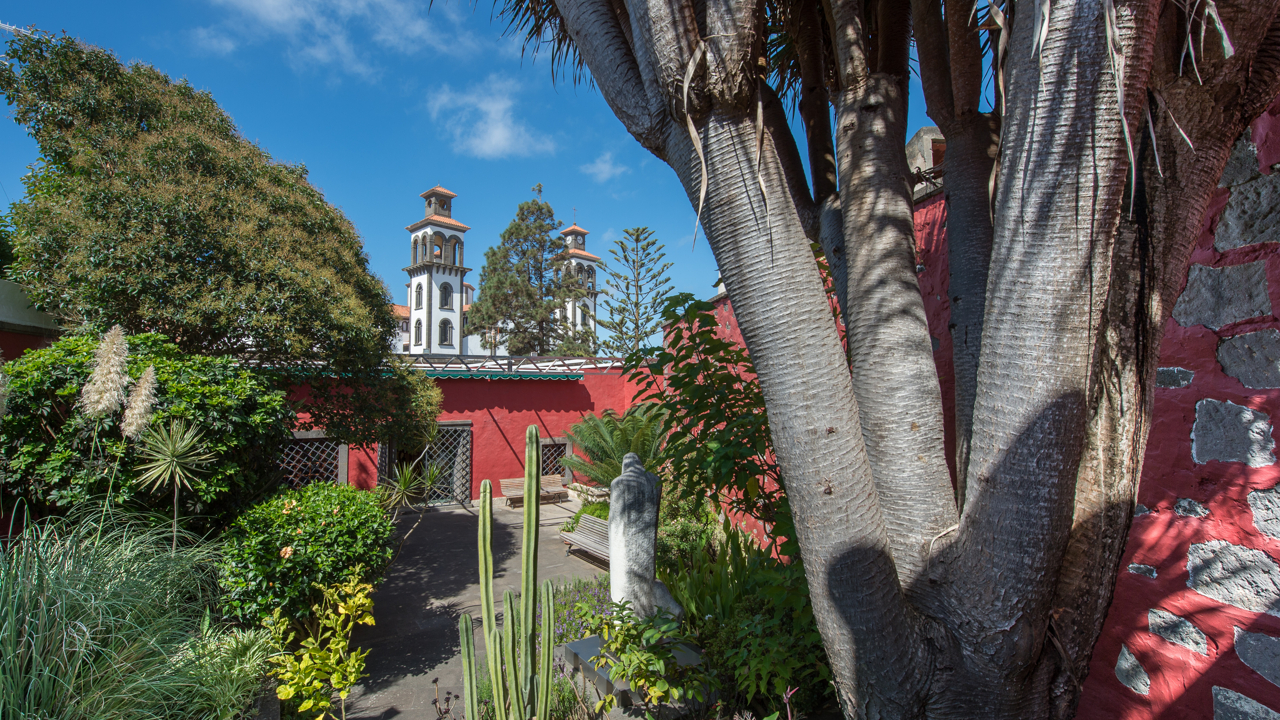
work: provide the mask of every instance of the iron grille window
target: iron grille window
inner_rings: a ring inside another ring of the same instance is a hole
[[[471,497],[472,465],[472,429],[470,425],[441,425],[437,430],[434,442],[426,449],[423,466],[436,468],[435,481],[427,488],[426,503],[430,505],[453,503],[469,504]]]
[[[568,449],[567,443],[561,442],[554,442],[548,443],[544,442],[542,446],[541,475],[558,475],[563,476],[565,472],[563,461]]]
[[[283,483],[297,489],[314,482],[327,482],[334,483],[338,482],[339,458],[339,444],[334,440],[321,439],[317,440],[294,440],[286,444],[282,451],[279,463]]]

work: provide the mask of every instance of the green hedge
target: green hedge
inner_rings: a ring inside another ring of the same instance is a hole
[[[61,339],[50,347],[29,352],[5,365],[4,372],[11,377],[8,412],[0,423],[0,488],[7,508],[15,497],[23,497],[37,514],[60,513],[112,488],[112,502],[166,510],[171,496],[147,493],[134,486],[137,445],[121,438],[119,412],[96,421],[85,416],[78,407],[81,389],[89,377],[98,337],[79,335]],[[281,392],[275,390],[268,379],[240,366],[230,357],[188,356],[159,333],[129,336],[128,374],[135,382],[150,364],[156,366],[157,400],[152,423],[168,423],[170,418],[182,418],[199,428],[216,460],[205,468],[184,498],[186,514],[228,519],[254,500],[273,481],[279,449],[288,438],[292,415]]]
[[[227,537],[220,575],[228,615],[253,624],[281,607],[284,617],[296,620],[308,618],[321,593],[314,586],[338,584],[357,572],[360,580],[377,584],[390,560],[392,524],[374,492],[320,482],[298,490],[287,491],[247,511],[235,523]]]

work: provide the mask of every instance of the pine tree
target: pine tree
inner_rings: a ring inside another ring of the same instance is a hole
[[[532,188],[537,197],[519,205],[516,216],[501,236],[500,244],[486,251],[480,278],[479,296],[469,312],[468,324],[477,331],[497,329],[496,333],[481,332],[482,342],[487,349],[503,343],[511,355],[593,355],[595,347],[594,337],[573,328],[564,316],[564,308],[569,301],[586,297],[586,288],[577,277],[565,272],[567,243],[555,231],[563,224],[554,217],[553,208],[541,198],[542,187],[539,183]]]
[[[598,321],[598,325],[610,331],[612,336],[601,343],[601,349],[618,356],[625,356],[639,349],[648,339],[661,330],[660,317],[664,302],[673,288],[666,273],[673,263],[663,261],[665,257],[664,247],[647,227],[638,227],[625,230],[625,239],[616,239],[610,251],[620,271],[607,267],[607,297],[603,303],[609,319]]]

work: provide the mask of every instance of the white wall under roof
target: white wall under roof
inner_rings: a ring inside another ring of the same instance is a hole
[[[0,279],[0,326],[4,325],[11,326],[7,329],[19,331],[23,328],[30,328],[57,331],[59,327],[52,316],[31,308],[29,299],[24,289],[20,286],[8,280]]]

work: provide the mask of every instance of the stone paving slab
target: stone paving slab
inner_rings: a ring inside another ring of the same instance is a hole
[[[351,692],[346,716],[351,720],[438,718],[432,703],[437,691],[432,681],[437,680],[441,699],[447,692],[460,693],[462,688],[461,659],[459,653],[458,624],[461,613],[470,613],[477,623],[475,642],[478,662],[483,666],[483,643],[478,632],[479,602],[477,541],[478,517],[473,509],[453,507],[431,509],[420,515],[401,516],[397,527],[405,533],[416,523],[373,598],[376,625],[357,627],[352,645],[370,650],[367,660],[368,678]],[[601,568],[569,552],[558,536],[559,527],[579,506],[577,500],[541,505],[538,579],[566,580],[595,575]],[[503,591],[519,589],[520,540],[523,527],[523,511],[507,509],[495,498],[493,536],[496,610],[501,616]]]

